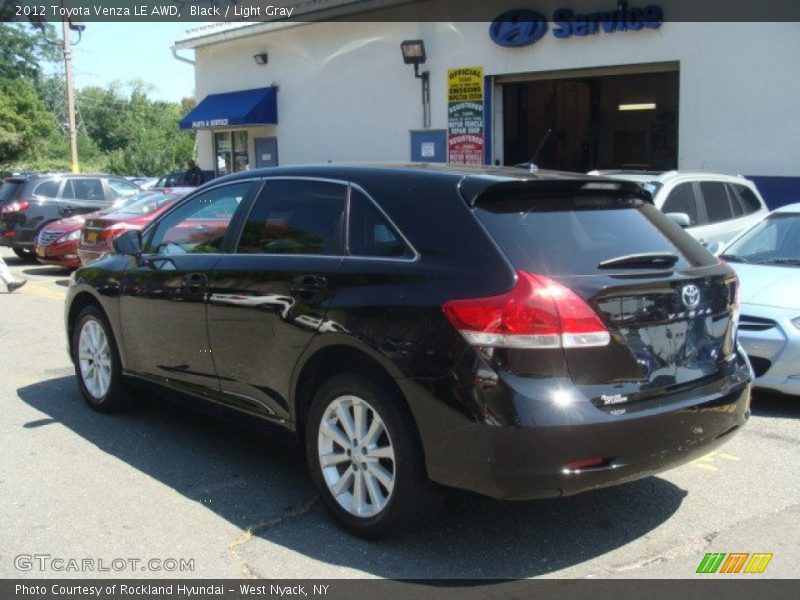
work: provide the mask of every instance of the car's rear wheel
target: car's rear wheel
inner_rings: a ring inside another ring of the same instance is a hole
[[[76,373],[82,395],[92,409],[102,412],[116,412],[131,406],[131,401],[123,382],[119,355],[113,334],[102,311],[97,306],[88,306],[81,311],[76,321],[73,331],[72,350]]]
[[[327,507],[337,520],[350,531],[364,537],[378,537],[408,529],[432,516],[440,504],[440,494],[426,477],[422,452],[409,417],[400,404],[402,400],[385,385],[359,374],[349,372],[330,379],[319,390],[311,406],[306,427],[306,442],[307,458],[312,477]]]
[[[13,251],[18,257],[27,262],[35,263],[38,262],[35,250],[26,248],[13,247]]]

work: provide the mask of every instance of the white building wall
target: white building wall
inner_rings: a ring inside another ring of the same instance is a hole
[[[502,48],[490,41],[487,23],[335,23],[328,21],[197,48],[196,89],[198,100],[209,94],[279,84],[277,137],[281,165],[326,161],[401,160],[409,159],[409,130],[422,127],[421,82],[413,78],[412,66],[403,64],[398,44],[404,39],[425,39],[431,80],[432,128],[446,128],[446,69],[481,64],[487,76],[675,61],[680,64],[679,167],[759,175],[797,176],[800,165],[800,23],[664,23],[660,29],[559,39],[549,33],[534,45],[521,48]],[[203,131],[198,138],[202,168],[213,168],[211,134]],[[270,57],[268,66],[255,65],[252,55],[267,51]]]

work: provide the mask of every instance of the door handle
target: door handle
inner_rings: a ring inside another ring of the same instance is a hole
[[[207,280],[205,275],[198,273],[194,273],[186,276],[183,280],[183,287],[193,294],[198,294],[205,288]]]

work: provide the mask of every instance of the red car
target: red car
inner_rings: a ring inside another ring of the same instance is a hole
[[[186,195],[192,188],[175,188],[147,191],[124,198],[107,209],[86,215],[78,215],[48,224],[40,233],[37,239],[35,248],[37,257],[41,263],[72,268],[78,268],[82,263],[78,250],[82,229],[87,219],[94,219],[113,214],[124,214],[130,209],[141,204],[150,206],[151,201],[161,206],[167,201],[171,202]],[[141,209],[137,209],[136,217],[142,216]],[[125,231],[121,228],[118,232]]]
[[[80,237],[80,231],[87,217],[118,211],[128,204],[138,200],[151,192],[133,194],[117,200],[108,208],[88,214],[77,215],[49,223],[40,231],[35,241],[34,251],[40,263],[72,268],[78,268],[81,264],[77,251],[78,241]]]
[[[77,252],[82,265],[113,251],[112,241],[115,237],[128,230],[141,230],[169,207],[196,188],[168,188],[166,189],[152,190],[139,196],[137,200],[128,204],[123,207],[112,212],[94,214],[88,216],[76,241]]]

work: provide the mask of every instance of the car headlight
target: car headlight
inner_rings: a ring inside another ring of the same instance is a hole
[[[57,243],[59,243],[76,240],[80,239],[81,233],[81,229],[76,230],[71,232],[57,239]]]
[[[800,330],[800,317],[797,317],[791,321],[793,325],[794,325],[796,329]]]

